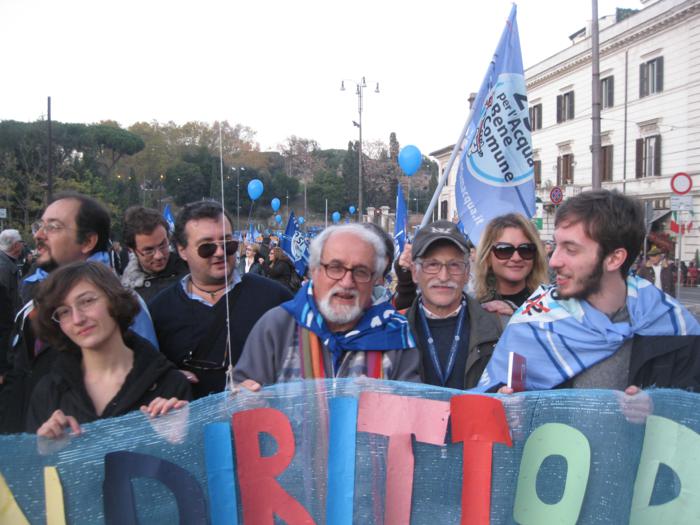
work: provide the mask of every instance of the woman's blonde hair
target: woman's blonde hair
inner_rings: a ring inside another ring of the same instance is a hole
[[[475,274],[475,294],[478,301],[483,302],[495,299],[497,295],[496,278],[490,263],[491,249],[506,228],[518,228],[536,247],[536,254],[533,260],[533,267],[526,279],[526,288],[532,292],[540,285],[547,282],[547,261],[543,244],[533,224],[522,215],[514,213],[510,213],[492,219],[483,232],[481,238],[477,252]]]

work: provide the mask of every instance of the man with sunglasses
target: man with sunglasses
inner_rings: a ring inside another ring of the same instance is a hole
[[[236,270],[236,253],[239,243],[233,239],[231,218],[218,202],[205,200],[185,205],[176,219],[174,239],[180,257],[188,264],[190,273],[157,294],[149,304],[163,353],[181,368],[192,384],[195,398],[224,390],[226,381],[225,373],[229,364],[235,365],[252,327],[265,312],[291,298],[291,293],[284,287],[266,278],[249,273],[241,278]],[[230,353],[226,342],[230,340]]]
[[[418,381],[419,358],[406,319],[397,313],[386,299],[373,303],[372,294],[375,284],[381,283],[387,262],[384,242],[375,232],[358,224],[347,224],[327,228],[311,241],[309,257],[310,281],[301,288],[293,300],[271,310],[263,316],[253,329],[234,372],[234,379],[244,387],[254,391],[265,385],[301,379],[363,376],[393,380]]]
[[[125,287],[133,289],[147,302],[163,289],[173,284],[188,272],[187,264],[181,259],[177,253],[171,251],[167,220],[156,210],[140,206],[133,206],[126,210],[124,217],[123,235],[124,241],[130,252],[129,261],[122,274],[121,281]]]
[[[452,388],[461,389],[474,387],[482,373],[501,334],[501,323],[497,315],[484,310],[478,302],[463,292],[469,278],[469,248],[467,240],[454,223],[447,221],[436,221],[420,229],[416,235],[412,248],[412,277],[420,292],[406,313],[421,356],[421,378],[425,383]]]
[[[599,190],[580,193],[560,206],[556,214],[554,236],[556,247],[549,264],[556,272],[556,284],[537,289],[510,320],[478,385],[479,390],[492,390],[507,383],[508,355],[511,350],[523,354],[527,361],[527,375],[525,385],[529,391],[564,387],[585,388],[604,388],[624,391],[624,399],[644,400],[645,396],[638,396],[640,389],[647,386],[685,388],[697,391],[700,386],[700,325],[684,307],[643,278],[629,275],[629,269],[638,254],[645,235],[643,210],[639,201],[614,191]],[[510,389],[502,387],[500,392],[511,393]]]

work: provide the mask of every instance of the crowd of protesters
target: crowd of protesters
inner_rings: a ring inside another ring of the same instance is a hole
[[[674,298],[677,275],[658,247],[651,246],[644,261],[636,261],[646,240],[641,203],[616,192],[591,191],[567,200],[557,211],[553,239],[543,243],[531,221],[515,213],[497,217],[487,225],[476,247],[450,221],[437,221],[423,227],[396,258],[392,238],[373,224],[346,224],[327,228],[311,241],[307,274],[300,277],[290,257],[268,237],[239,242],[227,212],[216,201],[196,201],[181,208],[172,230],[158,211],[139,206],[126,210],[122,246],[110,242],[110,217],[103,204],[78,193],[57,194],[32,228],[35,247],[31,268],[21,268],[27,249],[16,229],[0,232],[0,433],[30,431],[48,439],[81,432],[85,423],[138,410],[153,418],[181,408],[190,400],[229,389],[246,388],[254,392],[269,384],[303,379],[362,376],[510,394],[508,371],[509,353],[518,352],[527,360],[526,389],[603,388],[622,390],[629,396],[643,396],[643,388],[652,387],[700,388],[699,324]],[[684,284],[695,287],[699,271],[694,263],[680,265]]]

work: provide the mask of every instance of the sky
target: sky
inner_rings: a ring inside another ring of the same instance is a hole
[[[443,0],[418,1],[360,0],[267,0],[0,0],[0,53],[3,72],[0,84],[0,120],[32,121],[46,115],[47,95],[52,97],[52,118],[57,121],[89,123],[113,119],[125,128],[138,121],[211,122],[222,120],[251,127],[262,150],[274,150],[291,135],[316,140],[322,148],[347,148],[348,140],[357,140],[358,101],[354,83],[366,77],[362,116],[363,142],[380,140],[387,144],[393,130],[402,146],[413,144],[426,154],[455,143],[468,115],[468,95],[479,88],[511,8],[510,0],[469,1]],[[591,17],[590,0],[521,0],[517,5],[523,61],[526,69],[571,45],[568,36],[582,28]],[[615,7],[643,8],[640,0],[598,0],[599,16],[615,13]],[[347,90],[339,90],[343,79]],[[380,93],[373,92],[378,81]]]

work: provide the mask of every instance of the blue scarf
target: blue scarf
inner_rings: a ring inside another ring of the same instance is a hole
[[[36,282],[40,282],[44,280],[48,277],[48,272],[47,272],[41,268],[37,268],[35,272],[25,278],[24,281],[29,283]],[[99,262],[104,264],[110,267],[110,261],[109,254],[104,251],[100,251],[93,254],[87,259],[88,261]]]
[[[627,304],[630,322],[613,323],[608,316],[596,309],[585,300],[567,299],[556,299],[556,287],[542,285],[512,316],[475,390],[486,391],[498,385],[507,383],[508,354],[511,350],[527,358],[526,385],[527,390],[539,390],[550,389],[567,381],[590,367],[614,354],[622,345],[624,341],[636,335],[700,335],[700,326],[693,316],[677,301],[657,288],[646,279],[631,276],[627,278]]]
[[[297,293],[293,299],[280,305],[293,316],[298,324],[317,335],[324,345],[329,349],[337,367],[344,351],[377,351],[400,350],[411,348],[416,346],[410,331],[407,319],[401,315],[387,302],[382,302],[374,305],[365,311],[362,317],[351,331],[343,333],[337,333],[330,330],[318,309],[313,296],[313,282],[309,281]]]

